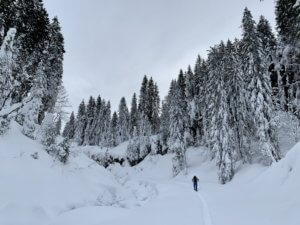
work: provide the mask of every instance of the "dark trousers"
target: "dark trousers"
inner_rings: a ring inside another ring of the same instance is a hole
[[[194,190],[197,191],[198,191],[198,187],[197,182],[194,182]]]

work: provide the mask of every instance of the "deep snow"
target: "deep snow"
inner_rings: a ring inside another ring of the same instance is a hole
[[[241,166],[233,181],[225,185],[220,185],[217,180],[216,169],[214,163],[209,161],[203,148],[189,148],[187,157],[189,164],[188,175],[182,174],[175,178],[171,177],[171,155],[159,156],[149,156],[141,163],[135,167],[115,165],[105,169],[86,156],[86,152],[105,151],[98,148],[73,148],[70,160],[66,166],[55,160],[46,153],[38,143],[23,136],[18,125],[13,123],[9,132],[0,138],[0,225],[122,225],[126,224],[149,225],[157,224],[168,225],[293,225],[300,225],[299,213],[300,209],[300,144],[296,145],[289,151],[284,159],[268,168],[259,165]],[[200,179],[200,189],[198,193],[193,191],[191,181],[192,175],[197,175]],[[118,155],[125,155],[126,143],[111,151]],[[36,151],[38,155],[38,160],[31,157]]]

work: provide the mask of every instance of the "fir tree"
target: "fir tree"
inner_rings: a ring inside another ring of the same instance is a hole
[[[55,123],[55,131],[56,135],[60,135],[61,133],[62,121],[60,117],[58,117],[57,121]]]
[[[115,146],[117,146],[118,142],[118,117],[117,112],[114,112],[111,120],[110,127],[110,134],[111,136],[110,141],[110,145],[114,147]]]
[[[209,113],[207,109],[208,109],[208,100],[209,96],[208,87],[208,76],[207,65],[205,61],[198,55],[195,66],[194,70],[195,82],[195,116],[197,123],[197,140],[198,144],[202,143],[203,144],[207,144],[208,140],[208,129],[209,131],[208,124],[208,115]]]
[[[151,134],[151,124],[149,120],[148,114],[148,108],[147,110],[148,104],[148,80],[147,76],[144,76],[141,87],[140,91],[138,109],[138,131],[140,136],[146,136]]]
[[[171,84],[170,103],[169,113],[170,115],[169,126],[170,137],[168,141],[168,145],[170,149],[170,151],[175,153],[175,157],[173,159],[173,174],[176,175],[180,172],[186,170],[187,166],[186,161],[186,154],[185,156],[186,148],[184,137],[185,128],[184,125],[184,110],[181,105],[183,91],[180,88],[179,84],[183,84],[177,82],[181,80],[180,79],[176,82],[174,80]]]
[[[245,162],[249,162],[250,158],[249,154],[244,142],[250,135],[247,130],[248,129],[247,118],[248,117],[246,96],[247,94],[245,84],[245,78],[242,72],[241,67],[241,63],[239,53],[239,42],[237,39],[233,44],[229,39],[225,47],[224,57],[224,68],[225,86],[227,93],[230,113],[229,118],[229,123],[235,143],[234,147],[238,154],[239,159],[241,159]]]
[[[0,86],[1,86],[0,93],[0,112],[5,106],[9,106],[11,99],[11,94],[13,87],[13,78],[12,74],[13,68],[15,63],[13,59],[14,47],[14,43],[16,32],[14,28],[10,29],[3,41],[0,51]]]
[[[78,109],[77,118],[76,116],[75,131],[74,138],[78,145],[82,145],[84,141],[85,135],[85,130],[87,125],[86,112],[86,107],[84,101],[84,99],[80,104]]]
[[[138,120],[138,115],[137,100],[136,95],[134,92],[131,103],[130,118],[130,134],[132,138],[133,136],[133,134],[136,129],[136,133],[137,132]]]
[[[125,98],[123,96],[120,101],[118,113],[118,128],[119,142],[121,143],[127,140],[128,140],[129,136],[129,113],[126,102]]]
[[[92,139],[92,130],[93,122],[95,118],[95,110],[96,104],[95,99],[91,96],[90,96],[86,109],[86,116],[85,114],[86,120],[86,127],[84,137],[84,144],[87,145],[93,145],[94,143]]]
[[[188,69],[185,75],[185,84],[186,88],[185,89],[185,93],[187,105],[187,127],[188,131],[193,139],[196,139],[197,133],[198,123],[197,125],[197,121],[196,94],[196,81],[195,76],[190,66],[188,66]],[[194,140],[190,140],[191,144],[189,145],[194,144]]]
[[[211,139],[211,143],[210,147],[211,149],[212,157],[216,157],[216,160],[218,168],[218,174],[220,182],[223,184],[231,180],[234,174],[234,165],[236,160],[235,153],[234,143],[232,139],[233,135],[229,120],[230,116],[230,111],[228,103],[228,94],[225,82],[226,78],[225,74],[225,46],[222,41],[221,44],[212,48],[209,54],[208,61],[210,77],[215,78],[210,81],[214,91],[210,99],[211,121],[211,129],[210,133]]]
[[[66,124],[63,131],[62,136],[70,140],[72,140],[74,138],[75,132],[75,116],[73,111],[70,116],[69,120]]]
[[[250,105],[253,115],[253,128],[260,142],[260,149],[264,162],[269,165],[274,161],[278,161],[280,159],[280,155],[276,133],[276,128],[273,123],[272,119],[273,111],[273,105],[271,97],[271,91],[269,78],[267,74],[267,68],[263,67],[263,62],[260,55],[260,43],[257,34],[254,19],[253,21],[251,13],[246,7],[244,14],[242,24],[243,31],[242,48],[242,52],[244,60],[244,72],[247,76]]]
[[[109,100],[105,106],[103,118],[103,130],[102,139],[104,146],[110,146],[110,138],[111,134],[110,133],[111,115],[111,107],[110,102]]]

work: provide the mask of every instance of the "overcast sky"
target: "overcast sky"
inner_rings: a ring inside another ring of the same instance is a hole
[[[75,111],[82,98],[87,99],[91,95],[96,96],[100,94],[103,98],[111,100],[113,110],[117,108],[120,98],[125,95],[128,104],[130,104],[132,94],[139,91],[141,82],[144,75],[152,76],[159,86],[161,97],[166,95],[171,79],[176,77],[180,68],[186,69],[189,64],[194,64],[197,54],[205,56],[208,48],[222,40],[232,39],[236,37],[240,37],[241,31],[240,27],[243,10],[246,6],[251,10],[256,21],[262,13],[274,26],[274,0],[265,0],[261,2],[257,0],[44,0],[46,8],[51,17],[58,16],[65,39],[64,83],[69,94],[70,101]]]

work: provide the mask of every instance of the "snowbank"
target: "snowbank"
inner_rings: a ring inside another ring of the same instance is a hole
[[[0,225],[37,225],[48,224],[52,219],[68,213],[71,211],[89,207],[98,207],[98,211],[103,212],[99,207],[127,207],[139,204],[139,200],[129,189],[124,189],[112,173],[100,166],[84,154],[79,152],[71,152],[70,160],[67,165],[63,165],[58,161],[54,161],[52,157],[47,154],[42,145],[24,136],[21,132],[21,128],[18,124],[13,122],[9,131],[4,135],[0,137],[0,179],[1,183],[0,194]]]
[[[188,168],[188,175],[182,174],[172,179],[172,153],[163,156],[150,154],[139,164],[135,167],[112,165],[105,169],[89,158],[87,152],[96,153],[101,152],[105,153],[106,149],[97,147],[73,147],[67,165],[63,165],[48,155],[40,144],[22,135],[20,127],[16,123],[12,123],[11,130],[0,138],[0,225],[64,225],[68,224],[77,225],[122,225],[126,224],[151,225],[155,224],[190,225],[294,225],[300,225],[299,211],[300,207],[300,143],[293,147],[280,162],[274,164],[268,168],[257,164],[240,166],[239,170],[232,181],[224,186],[218,183],[215,163],[208,160],[207,150],[203,148],[191,148],[187,150]],[[118,156],[124,156],[128,144],[125,143],[109,151]],[[196,174],[200,180],[199,193],[195,193],[192,188],[191,179]]]
[[[202,193],[208,203],[214,224],[231,225],[285,225],[300,225],[300,219],[299,215],[300,205],[300,197],[299,193],[300,187],[300,142],[287,153],[285,158],[269,167],[264,167],[258,164],[249,166],[243,166],[230,183],[222,186],[216,184],[211,180],[202,184]],[[199,167],[197,169],[200,179],[207,179],[207,176],[201,171],[209,166]]]

